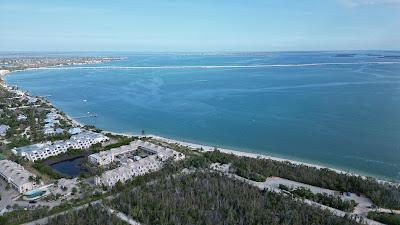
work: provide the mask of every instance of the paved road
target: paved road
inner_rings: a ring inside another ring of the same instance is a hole
[[[353,213],[359,215],[366,217],[369,211],[371,211],[371,206],[373,205],[372,201],[368,198],[364,196],[359,196],[353,193],[349,193],[349,196],[340,194],[340,192],[333,190],[318,187],[301,183],[278,177],[269,177],[263,184],[267,186],[270,189],[279,189],[279,185],[282,184],[292,189],[303,187],[308,189],[315,194],[320,192],[321,194],[325,193],[329,195],[338,196],[343,200],[354,200],[357,204]]]
[[[375,211],[380,212],[387,213],[400,214],[400,210],[394,210],[382,208],[379,208]]]

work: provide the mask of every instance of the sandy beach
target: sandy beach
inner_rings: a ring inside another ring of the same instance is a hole
[[[241,157],[245,157],[263,159],[268,159],[281,162],[289,162],[295,165],[301,165],[315,168],[320,169],[328,169],[337,173],[344,174],[351,176],[359,176],[365,179],[367,178],[367,176],[334,168],[316,164],[304,162],[301,161],[284,158],[266,155],[235,150],[223,148],[217,148],[217,150],[224,153],[228,154],[232,154]],[[177,144],[188,147],[194,150],[201,149],[205,152],[210,151],[214,151],[216,148],[211,146],[181,141],[163,137],[155,135],[147,135],[144,137],[149,137],[173,144]],[[399,183],[395,183],[385,180],[379,179],[375,177],[376,180],[381,183],[386,183],[398,186],[400,185]],[[131,135],[119,133],[109,132],[108,133],[131,136],[139,136],[137,135]]]
[[[283,158],[277,157],[261,154],[246,152],[235,150],[223,148],[217,148],[219,151],[224,153],[231,154],[242,157],[256,158],[267,159],[273,160],[281,162],[289,162],[296,165],[301,165],[318,168],[318,169],[325,168],[326,168],[339,173],[343,173],[351,175],[357,175],[359,174],[350,173],[345,171],[314,164]],[[168,143],[177,144],[188,147],[194,149],[201,149],[206,152],[209,151],[214,151],[216,147],[208,146],[209,145],[196,144],[188,142],[180,141],[163,137],[154,135],[147,135],[147,137],[152,137],[150,138],[158,139],[164,141]]]
[[[108,133],[116,135],[121,135],[131,137],[137,136],[140,137],[149,137],[158,140],[166,142],[172,144],[176,144],[190,148],[194,150],[203,149],[201,150],[205,152],[209,151],[213,151],[216,149],[221,152],[228,154],[232,154],[240,157],[244,157],[264,159],[268,159],[277,161],[282,162],[289,162],[296,165],[302,165],[312,167],[319,169],[326,168],[324,169],[329,169],[338,173],[349,174],[347,175],[366,177],[355,173],[351,173],[346,171],[328,167],[316,164],[308,163],[300,161],[290,159],[271,156],[267,155],[247,152],[235,150],[223,148],[217,148],[212,146],[181,141],[160,136],[151,134],[142,136],[140,135],[135,135],[124,133],[115,132],[107,131],[103,131],[103,133]],[[387,181],[382,181],[385,182]]]

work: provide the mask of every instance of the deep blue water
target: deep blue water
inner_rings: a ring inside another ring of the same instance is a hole
[[[83,171],[80,166],[80,163],[83,158],[84,157],[79,157],[77,158],[63,161],[50,165],[53,169],[63,174],[69,175],[69,176],[73,177],[77,177]]]
[[[81,116],[89,112],[99,114],[97,118],[80,119],[84,123],[93,124],[103,129],[119,132],[138,133],[143,129],[148,133],[194,142],[297,159],[384,178],[400,180],[400,64],[369,64],[364,62],[400,62],[398,58],[384,58],[385,55],[400,55],[400,52],[356,52],[355,57],[335,57],[338,52],[305,52],[300,53],[182,54],[113,54],[127,56],[125,60],[95,65],[90,68],[55,70],[40,70],[20,72],[7,76],[6,81],[38,95],[50,95],[49,100],[71,116]],[[200,66],[225,65],[281,65],[276,67],[230,68],[161,68],[171,66],[196,65]],[[296,66],[281,66],[289,64],[306,64],[310,63],[345,63]],[[135,66],[159,68],[131,68]]]

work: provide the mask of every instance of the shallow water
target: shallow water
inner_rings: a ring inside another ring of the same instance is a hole
[[[6,77],[6,81],[38,95],[50,95],[49,100],[71,116],[77,117],[96,112],[99,117],[80,119],[84,123],[93,124],[103,129],[119,132],[138,133],[143,129],[148,133],[194,142],[296,159],[383,178],[400,180],[400,68],[399,59],[378,57],[381,55],[400,54],[399,52],[376,52],[370,55],[366,52],[357,52],[355,57],[335,57],[336,52],[311,52],[305,53],[224,54],[124,54],[126,60],[70,69],[35,70],[15,73]],[[398,64],[376,64],[390,61]],[[186,68],[170,66],[203,66]],[[253,65],[276,65],[268,67],[259,67]],[[221,68],[204,66],[226,66]]]

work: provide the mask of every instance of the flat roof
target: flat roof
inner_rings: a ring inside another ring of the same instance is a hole
[[[0,173],[7,177],[9,179],[14,183],[19,186],[21,186],[26,183],[30,183],[29,178],[31,176],[35,177],[34,176],[33,174],[26,170],[20,165],[12,161],[8,160],[0,160]]]

